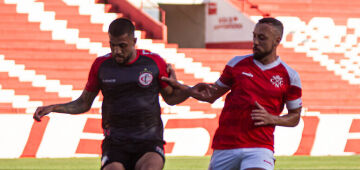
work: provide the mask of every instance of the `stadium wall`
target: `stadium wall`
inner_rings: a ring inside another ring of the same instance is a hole
[[[211,1],[198,4],[177,4],[161,3],[160,7],[166,11],[166,24],[168,27],[168,43],[178,43],[180,48],[211,48],[234,49],[252,49],[252,34],[250,34],[255,26],[254,22],[250,20],[248,16],[245,15],[226,0],[211,0]],[[238,35],[240,36],[233,36]]]
[[[101,119],[100,115],[87,114],[79,115],[68,115],[55,113],[45,117],[41,122],[33,122],[32,115],[26,114],[0,114],[0,158],[13,158],[28,157],[47,158],[70,157],[96,157],[100,155],[101,151],[100,146],[103,138],[101,126]],[[330,155],[349,155],[360,154],[360,115],[356,114],[344,114],[340,115],[336,114],[311,114],[303,116],[298,126],[294,128],[277,127],[275,133],[275,155],[311,155],[315,156]],[[210,116],[206,118],[185,117],[181,117],[174,115],[162,115],[165,128],[164,135],[166,142],[165,151],[167,155],[178,156],[201,156],[211,154],[211,140],[217,126],[218,116]]]
[[[149,15],[143,12],[134,6],[129,2],[126,0],[107,0],[108,3],[113,5],[113,7],[117,12],[121,12],[124,16],[129,18],[133,21],[138,24],[136,25],[137,29],[142,29],[147,31],[148,36],[149,36],[154,39],[160,39],[165,41],[166,43],[167,36],[166,38],[167,27],[160,22],[154,19]]]
[[[254,22],[250,20],[248,16],[246,16],[227,1],[225,0],[213,0],[207,4],[206,19],[206,37],[205,42],[207,48],[235,48],[248,49],[252,48],[252,34],[248,34],[253,31],[255,24]]]
[[[205,48],[205,5],[203,4],[188,5],[170,4],[160,4],[160,7],[166,11],[166,23],[168,30],[168,43],[177,43],[180,48]]]

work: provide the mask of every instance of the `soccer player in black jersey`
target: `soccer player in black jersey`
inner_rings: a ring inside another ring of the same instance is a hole
[[[110,24],[108,33],[110,40],[111,53],[97,58],[94,62],[89,73],[88,81],[83,92],[79,98],[68,103],[38,107],[34,115],[35,121],[40,121],[43,116],[53,112],[72,114],[78,114],[88,111],[100,90],[104,97],[102,105],[102,125],[105,137],[102,144],[102,148],[101,169],[108,170],[129,170],[133,169],[140,170],[152,169],[157,170],[162,169],[164,164],[163,139],[163,125],[160,115],[159,94],[160,92],[166,103],[172,105],[177,104],[185,100],[189,97],[189,89],[186,85],[175,89],[160,78],[164,77],[168,77],[176,74],[168,73],[165,61],[158,55],[145,50],[136,50],[135,45],[137,40],[134,36],[134,26],[130,20],[122,18],[118,18]]]

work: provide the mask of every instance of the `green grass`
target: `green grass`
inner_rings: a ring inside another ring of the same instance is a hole
[[[210,159],[210,156],[205,156],[203,157],[166,157],[166,160],[164,170],[207,170]]]
[[[282,170],[343,170],[360,170],[360,155],[356,156],[334,156],[320,157],[298,156],[280,157],[276,157],[277,160],[275,169]],[[100,158],[70,158],[48,159],[20,158],[22,159],[0,159],[0,169],[12,170],[17,169],[24,169],[28,170],[32,169],[39,170],[79,170],[84,169],[88,170],[95,169],[100,169]],[[167,156],[164,170],[207,170],[208,165],[210,160],[210,156],[202,157],[173,157],[169,156],[168,158]]]
[[[289,169],[296,169],[301,170],[299,169],[320,170],[360,170],[360,155],[356,155],[358,156],[336,156],[316,157],[302,156],[280,157],[276,157],[276,169],[288,170]]]
[[[34,170],[68,170],[88,170],[95,169],[99,170],[100,168],[100,158],[59,158],[53,159],[43,158],[39,159],[31,158],[22,158],[18,159],[0,159],[0,169],[3,170],[15,170],[19,169]]]

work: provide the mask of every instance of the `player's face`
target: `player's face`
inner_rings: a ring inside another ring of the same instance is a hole
[[[264,58],[273,52],[280,41],[280,39],[275,29],[272,25],[264,23],[258,23],[260,24],[256,24],[253,34],[253,48],[254,58],[258,60],[260,60]]]
[[[113,57],[118,64],[125,64],[127,63],[136,57],[135,48],[136,40],[137,39],[132,36],[127,34],[125,34],[118,36],[113,36],[109,34],[110,42],[110,46],[112,54]]]

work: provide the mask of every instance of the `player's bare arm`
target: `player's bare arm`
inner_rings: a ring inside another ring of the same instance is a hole
[[[161,94],[167,104],[172,105],[178,104],[186,100],[190,95],[190,90],[191,90],[189,86],[182,84],[181,83],[177,81],[176,75],[174,70],[170,64],[167,64],[167,72],[169,73],[169,77],[162,77],[161,79],[169,84],[170,85],[163,89],[161,89]]]
[[[176,89],[172,88],[174,87],[168,86],[167,87],[161,90],[161,94],[163,98],[167,104],[172,105],[178,104],[186,100],[190,95],[189,88],[185,88],[185,87],[182,89],[178,88]]]
[[[61,104],[57,104],[45,106],[38,107],[35,112],[33,118],[37,121],[41,121],[41,118],[51,112],[65,113],[72,114],[77,114],[85,112],[89,110],[90,109],[93,102],[98,93],[92,92],[90,92],[86,90],[84,90],[80,97],[77,99],[68,103]]]
[[[222,87],[216,84],[210,84],[202,83],[198,83],[198,84],[191,88],[191,96],[198,100],[207,102],[212,103],[218,99],[219,97],[223,96],[226,92],[230,90],[229,88]]]
[[[207,102],[212,103],[227,92],[228,90],[229,92],[229,88],[227,88],[221,87],[215,84],[198,83],[198,84],[191,88],[188,86],[181,83],[177,81],[175,72],[169,63],[167,66],[167,72],[168,72],[170,76],[168,77],[162,77],[162,80],[167,82],[174,90],[174,96],[180,96],[178,97],[182,100],[181,102],[185,100],[189,97],[189,95],[198,100]]]
[[[257,126],[273,125],[280,126],[293,127],[297,125],[299,123],[301,110],[302,108],[300,107],[296,109],[292,109],[288,110],[288,114],[280,116],[274,115],[271,114],[266,111],[266,109],[257,102],[255,102],[255,104],[257,107],[257,109],[252,110],[251,116],[255,123],[253,123]]]

